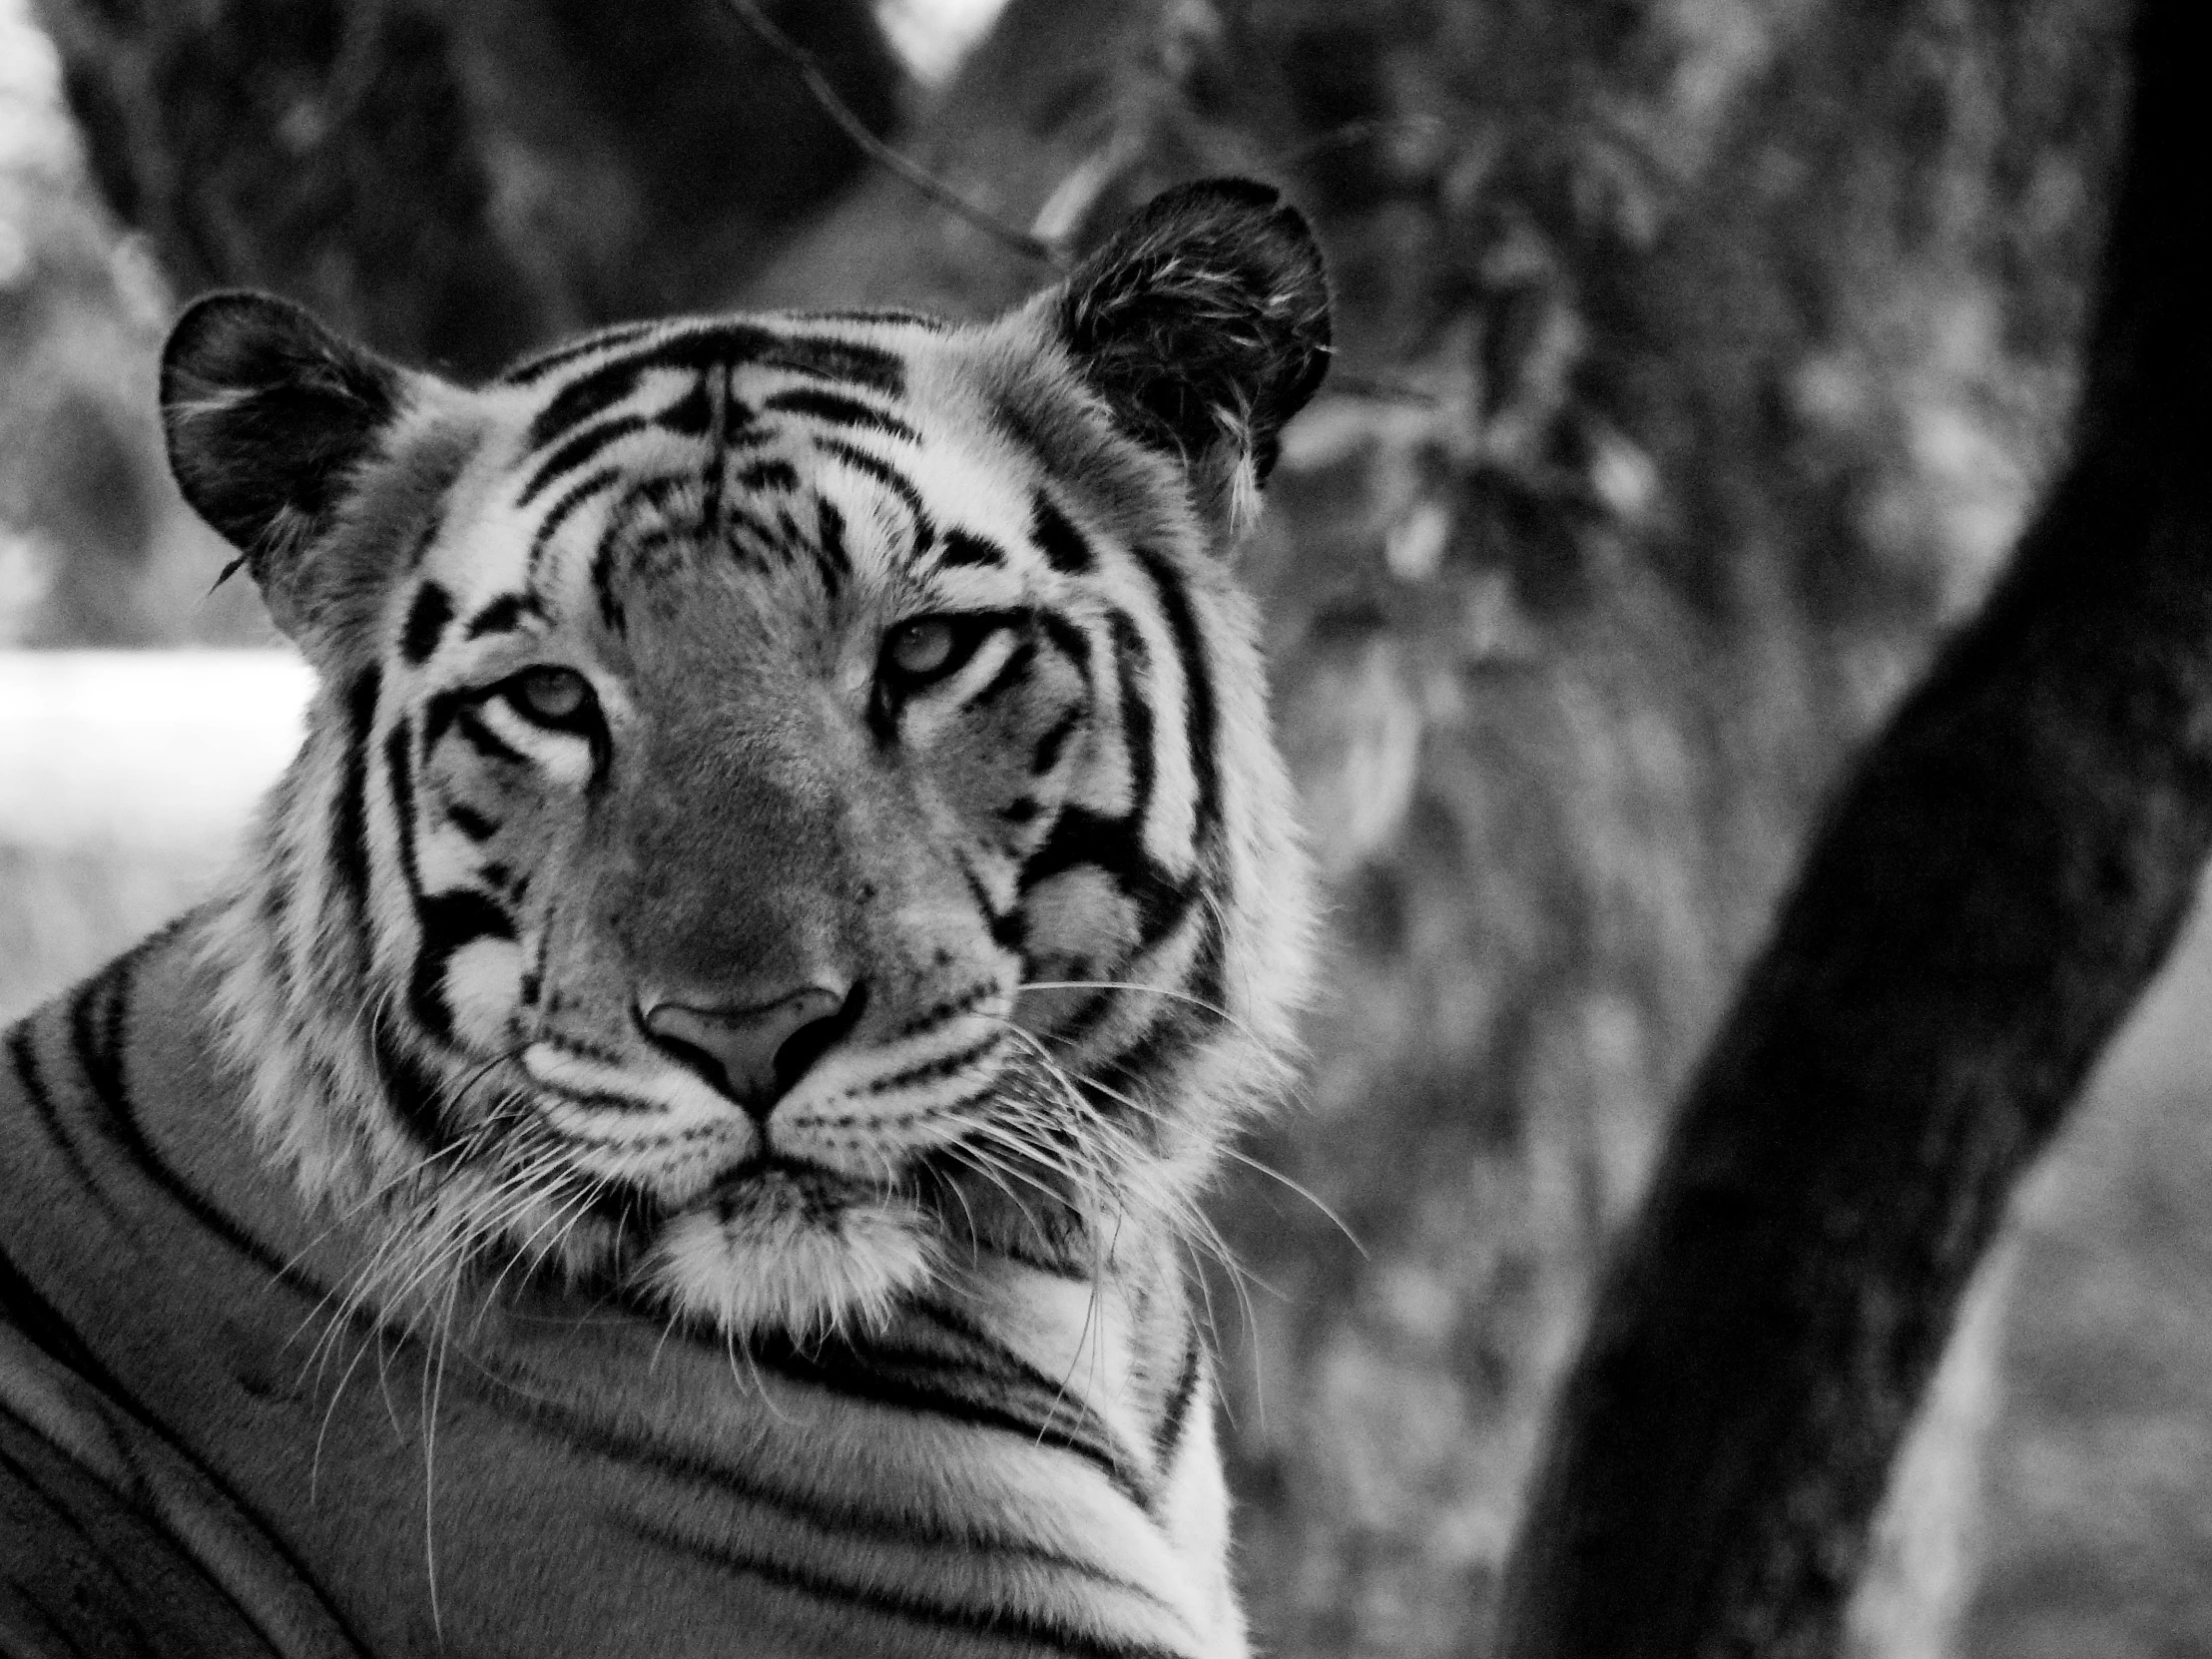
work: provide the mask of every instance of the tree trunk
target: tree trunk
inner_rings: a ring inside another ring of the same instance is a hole
[[[438,7],[407,0],[201,0],[191,4],[110,5],[91,0],[34,0],[63,57],[66,87],[103,190],[122,219],[147,233],[179,290],[245,283],[284,292],[385,351],[479,376],[546,339],[615,317],[713,305],[775,247],[792,224],[850,178],[860,159],[786,65],[715,0],[640,9],[614,0],[476,0]],[[896,116],[901,76],[864,0],[811,0],[784,8],[786,24],[869,127],[887,132]]]
[[[2050,1137],[2098,1053],[2164,958],[2190,906],[2212,830],[2212,341],[2200,300],[2212,276],[2212,209],[2195,177],[2193,73],[2180,0],[2148,0],[2137,23],[2130,146],[2070,463],[1994,594],[1869,752],[1829,822],[1672,1131],[1638,1220],[1619,1243],[1562,1401],[1510,1581],[1502,1654],[1511,1659],[1830,1654],[1889,1465],[2017,1174]]]

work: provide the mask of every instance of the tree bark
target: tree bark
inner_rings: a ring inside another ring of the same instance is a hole
[[[475,0],[444,6],[401,0],[217,0],[148,4],[36,0],[36,11],[62,54],[67,92],[104,194],[122,219],[146,233],[179,290],[245,283],[283,292],[384,351],[474,377],[555,336],[616,317],[713,306],[769,257],[795,222],[851,178],[861,160],[791,70],[716,0],[684,0],[645,11],[617,0]],[[811,0],[781,8],[787,25],[868,127],[887,132],[897,117],[902,76],[864,0]]]
[[[2186,159],[2204,139],[2180,0],[2148,0],[2137,18],[2128,156],[2069,464],[1982,613],[1953,641],[1857,769],[1675,1122],[1640,1214],[1612,1255],[1588,1338],[1561,1397],[1509,1580],[1501,1653],[1509,1659],[1831,1654],[1889,1464],[2015,1179],[2060,1122],[2086,1072],[2175,940],[2212,838],[2212,352],[2201,298],[2212,278],[2212,208]]]

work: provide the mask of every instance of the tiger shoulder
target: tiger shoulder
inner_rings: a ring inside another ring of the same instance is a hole
[[[1063,281],[996,320],[958,325],[898,312],[732,315],[608,327],[470,389],[379,359],[280,299],[222,292],[188,309],[165,351],[161,402],[174,472],[315,672],[306,736],[221,895],[4,1034],[0,1092],[0,1653],[1053,1656],[1228,1659],[1246,1652],[1193,1263],[1201,1196],[1233,1132],[1284,1084],[1312,913],[1248,599],[1227,563],[1292,417],[1329,362],[1328,291],[1307,225],[1266,186],[1215,180],[1162,195]]]

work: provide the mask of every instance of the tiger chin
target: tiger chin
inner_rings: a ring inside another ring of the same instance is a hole
[[[619,325],[567,343],[473,389],[388,363],[267,295],[217,293],[186,311],[165,351],[161,401],[174,473],[316,673],[306,735],[227,892],[10,1033],[0,1089],[12,1203],[0,1231],[0,1432],[54,1462],[73,1536],[131,1538],[91,1564],[65,1539],[0,1604],[0,1633],[51,1627],[54,1651],[171,1619],[161,1652],[1241,1655],[1194,1269],[1199,1199],[1231,1134],[1285,1082],[1311,911],[1248,602],[1228,568],[1288,421],[1320,384],[1331,349],[1323,266],[1305,222],[1264,185],[1214,180],[1162,195],[1063,281],[998,319],[960,325],[900,312],[749,313]],[[97,1565],[123,1588],[98,1608],[62,1593]]]

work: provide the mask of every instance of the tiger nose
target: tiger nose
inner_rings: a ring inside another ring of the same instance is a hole
[[[744,1008],[708,1007],[670,1000],[653,1001],[640,1007],[642,1024],[660,1047],[702,1075],[751,1114],[765,1121],[775,1104],[857,1019],[863,994],[858,986],[849,991],[812,983],[769,1002]]]

